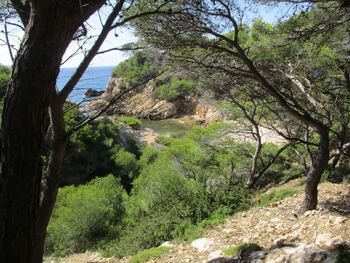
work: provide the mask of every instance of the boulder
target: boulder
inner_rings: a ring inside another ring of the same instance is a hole
[[[92,97],[96,97],[100,96],[105,92],[103,91],[98,91],[94,89],[90,88],[85,92],[85,97],[89,97],[88,98]]]
[[[200,252],[208,251],[213,244],[214,243],[211,239],[205,238],[195,239],[191,244],[191,246],[195,248]]]
[[[257,262],[263,258],[265,263],[275,263],[279,262],[282,263],[286,262],[293,263],[308,263],[312,262],[317,263],[315,262],[324,263],[330,263],[335,261],[336,256],[332,254],[325,250],[321,249],[318,245],[301,243],[294,246],[286,246],[268,251],[255,252],[250,255],[248,262]]]
[[[337,245],[341,244],[345,241],[342,238],[335,236],[329,233],[320,233],[322,234],[318,234],[315,241],[315,244],[325,249],[330,250],[334,249]]]

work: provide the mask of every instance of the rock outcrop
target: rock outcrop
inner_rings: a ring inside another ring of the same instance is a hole
[[[212,122],[225,119],[225,117],[223,113],[216,107],[212,105],[205,103],[200,100],[198,100],[196,105],[195,110],[194,118],[196,118],[198,123],[206,125]]]
[[[124,95],[116,104],[111,106],[107,113],[113,115],[125,115],[132,116],[143,119],[148,119],[157,120],[171,118],[186,114],[193,114],[196,104],[195,100],[190,97],[184,99],[180,99],[170,102],[169,101],[156,99],[152,94],[154,84],[151,80],[147,85],[140,86]],[[112,78],[109,82],[105,91],[102,95],[101,99],[90,102],[90,108],[95,110],[105,105],[113,98],[124,88],[129,88],[122,79]]]
[[[223,113],[212,103],[208,103],[204,98],[196,96],[190,96],[172,101],[161,100],[154,97],[152,91],[155,83],[151,81],[146,85],[141,86],[124,95],[118,102],[111,106],[107,113],[111,115],[122,115],[133,116],[142,119],[158,120],[172,118],[187,115],[191,116],[201,124],[206,125],[214,121],[224,119]],[[128,88],[128,86],[123,79],[111,78],[108,83],[106,90],[101,96],[101,98],[90,102],[89,105],[90,110],[97,110],[104,106],[112,99],[120,93],[122,89]]]
[[[105,91],[100,91],[90,88],[85,92],[85,97],[87,97],[88,98],[101,96],[104,92]]]

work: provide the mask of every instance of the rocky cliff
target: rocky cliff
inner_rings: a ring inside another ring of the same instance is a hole
[[[204,98],[196,96],[187,96],[184,98],[173,101],[160,100],[154,97],[151,90],[154,88],[154,82],[150,81],[148,84],[139,87],[124,95],[122,99],[110,107],[106,114],[113,115],[122,115],[133,116],[142,119],[158,120],[177,117],[185,115],[191,115],[201,123],[206,124],[219,119],[223,119],[224,117],[220,110],[213,105],[206,103]],[[107,87],[101,98],[90,102],[89,107],[94,110],[97,110],[105,105],[113,98],[124,88],[128,88],[128,86],[121,78],[111,78],[108,83]]]

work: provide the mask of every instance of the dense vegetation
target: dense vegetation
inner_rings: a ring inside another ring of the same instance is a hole
[[[105,119],[101,119],[91,126],[84,129],[74,137],[70,143],[83,154],[87,146],[90,153],[101,147],[98,141],[102,141],[104,146],[110,154],[105,155],[114,166],[107,167],[106,173],[113,172],[116,178],[120,178],[123,186],[112,176],[96,179],[85,185],[64,187],[59,191],[57,204],[48,231],[46,252],[60,255],[92,249],[103,249],[107,255],[132,255],[143,249],[159,245],[162,241],[171,239],[190,240],[200,236],[203,229],[208,225],[220,223],[225,216],[248,208],[255,190],[247,190],[245,186],[250,160],[249,148],[254,148],[248,143],[237,142],[228,137],[223,140],[217,140],[232,127],[228,124],[214,123],[205,128],[198,126],[180,137],[161,136],[158,140],[159,147],[137,145],[140,155],[134,154],[114,141],[118,142],[118,125]],[[279,157],[266,176],[268,178],[262,178],[259,187],[276,180],[276,182],[298,176],[302,173],[302,167],[290,166],[296,160],[289,157],[289,152]],[[279,148],[271,144],[263,154],[272,154]],[[138,123],[130,118],[119,118],[122,122],[131,124]],[[78,210],[75,206],[82,206]],[[282,176],[280,171],[284,171]]]
[[[135,52],[135,54],[125,61],[118,64],[113,70],[113,76],[116,77],[120,77],[124,79],[125,79],[126,83],[130,84],[131,85],[137,84],[139,82],[144,78],[149,75],[153,75],[156,73],[156,69],[152,66],[150,62],[145,56],[142,52]]]
[[[58,200],[48,231],[46,252],[62,255],[87,249],[102,249],[105,254],[121,256],[135,254],[141,250],[160,245],[165,240],[190,240],[199,236],[206,226],[219,223],[227,215],[246,209],[258,198],[258,205],[263,206],[296,193],[294,189],[289,188],[268,192],[253,199],[261,188],[307,174],[320,150],[322,136],[327,136],[330,150],[334,152],[322,177],[335,180],[336,176],[348,169],[345,143],[348,137],[349,119],[349,109],[346,103],[334,105],[332,99],[349,96],[343,88],[343,73],[339,65],[345,51],[342,41],[345,37],[344,27],[335,28],[327,33],[327,39],[311,35],[306,39],[300,37],[287,44],[287,40],[292,36],[292,27],[310,27],[308,19],[317,20],[319,15],[325,16],[324,10],[316,8],[285,21],[271,25],[258,20],[250,25],[241,25],[239,29],[239,48],[249,51],[249,59],[253,59],[262,75],[269,75],[269,82],[282,87],[278,92],[289,106],[282,107],[276,98],[252,77],[241,60],[229,61],[226,55],[233,51],[226,45],[236,37],[234,31],[220,35],[219,39],[179,36],[177,46],[163,40],[164,35],[168,37],[177,30],[176,26],[170,31],[165,30],[147,35],[139,34],[152,46],[150,50],[161,48],[166,51],[163,56],[182,56],[191,59],[175,61],[170,65],[160,61],[151,51],[136,52],[127,60],[117,65],[113,71],[113,76],[125,79],[125,85],[135,85],[148,76],[156,76],[162,71],[167,72],[153,81],[153,96],[158,99],[175,100],[204,89],[210,89],[233,122],[215,122],[205,127],[196,127],[180,135],[157,137],[157,147],[141,145],[130,142],[131,147],[123,144],[118,135],[119,125],[127,125],[140,130],[141,121],[125,116],[114,119],[100,119],[86,126],[73,136],[69,144],[70,150],[78,154],[83,168],[89,164],[83,159],[92,153],[100,158],[96,163],[108,165],[96,167],[97,172],[90,175],[87,180],[110,173],[114,175],[96,179],[87,184],[74,187],[70,186],[60,189]],[[284,143],[276,145],[262,141],[259,128],[266,125],[285,139]],[[285,113],[285,108],[307,117],[310,124],[319,123],[320,131],[301,124],[296,119]],[[249,130],[253,140],[236,140],[230,135],[240,129]],[[66,114],[67,123],[73,125],[80,117],[77,109]],[[134,257],[135,262],[150,255],[161,253],[164,249],[148,250]],[[93,220],[76,222],[80,217],[87,218],[92,215],[100,215]],[[228,250],[228,255],[239,252],[239,247]],[[136,26],[142,29],[150,25],[151,21]],[[80,197],[82,209],[74,209]],[[328,135],[323,134],[323,126]]]
[[[186,96],[195,94],[200,85],[197,78],[187,72],[182,71],[174,65],[165,64],[165,61],[157,61],[159,58],[152,57],[152,54],[148,54],[144,52],[134,52],[130,58],[118,64],[113,70],[113,77],[121,78],[126,82],[123,84],[134,85],[149,77],[158,75],[162,72],[165,72],[158,77],[152,87],[153,89],[153,94],[154,98],[171,101],[178,99],[184,99]]]
[[[128,116],[116,118],[102,117],[79,126],[86,118],[77,105],[66,103],[63,111],[50,109],[50,118],[66,116],[60,125],[61,137],[45,122],[39,130],[49,130],[48,136],[54,135],[45,147],[56,147],[62,140],[67,139],[67,152],[63,164],[63,174],[55,208],[47,232],[45,254],[65,255],[90,249],[101,250],[106,254],[120,256],[136,254],[134,262],[169,250],[161,248],[137,252],[159,245],[166,240],[190,240],[199,236],[205,227],[222,221],[225,216],[248,208],[261,188],[307,174],[305,200],[300,212],[317,208],[317,186],[322,176],[335,179],[349,170],[350,76],[349,63],[348,14],[328,3],[312,6],[272,25],[259,20],[246,24],[238,24],[236,9],[222,1],[171,1],[162,5],[158,15],[149,16],[133,24],[138,35],[147,46],[146,51],[138,52],[114,68],[113,76],[124,79],[122,90],[130,86],[136,86],[145,79],[152,78],[153,97],[173,101],[208,90],[220,101],[223,109],[229,112],[230,121],[212,123],[206,127],[197,127],[179,136],[159,136],[156,147],[141,145],[121,137],[120,130],[122,125],[128,125],[134,129],[141,129],[140,121]],[[277,192],[271,191],[259,197],[259,205],[263,206],[296,193],[294,189],[284,189]],[[47,167],[57,152],[44,150],[41,144],[44,137],[42,131],[36,151],[41,155],[32,162]],[[260,126],[266,126],[285,139],[283,143],[275,144],[262,142]],[[49,169],[42,169],[44,178],[39,171],[35,200],[48,189],[45,184],[50,182]],[[1,98],[5,86],[9,79],[9,69],[0,66]],[[232,136],[239,129],[248,130],[252,140],[239,140]],[[148,1],[136,1],[137,6],[126,11],[131,13]],[[337,10],[339,19],[334,21],[331,10]],[[231,255],[244,248],[238,247],[227,251]],[[47,116],[45,112],[37,115],[43,119]]]
[[[10,68],[2,65],[0,63],[0,83],[1,92],[0,94],[2,98],[4,95],[5,88],[10,78]]]
[[[3,98],[5,95],[6,91],[6,87],[8,82],[10,78],[10,68],[2,65],[0,63],[0,112],[2,112],[3,106]],[[2,116],[0,116],[0,122],[1,124],[1,120]]]

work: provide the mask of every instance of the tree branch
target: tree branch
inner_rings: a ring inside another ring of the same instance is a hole
[[[86,56],[83,60],[78,67],[75,72],[66,84],[59,94],[59,102],[62,106],[66,100],[71,92],[74,88],[84,73],[91,62],[102,45],[108,34],[112,28],[112,24],[122,9],[124,4],[125,0],[120,0],[117,5],[113,9],[113,10],[107,19],[105,24],[102,29],[97,39],[94,44],[91,48]]]
[[[29,21],[30,13],[30,5],[28,0],[26,0],[23,4],[23,1],[19,0],[10,0],[13,6],[17,12],[24,27],[26,27]]]
[[[165,72],[163,71],[156,75],[148,78],[137,84],[132,86],[129,88],[124,90],[119,93],[114,97],[101,109],[95,113],[91,116],[81,121],[69,131],[67,132],[67,136],[71,137],[70,136],[77,131],[87,124],[93,121],[109,109],[109,107],[115,103],[119,100],[126,94],[140,86],[147,84],[149,81],[158,77]]]

